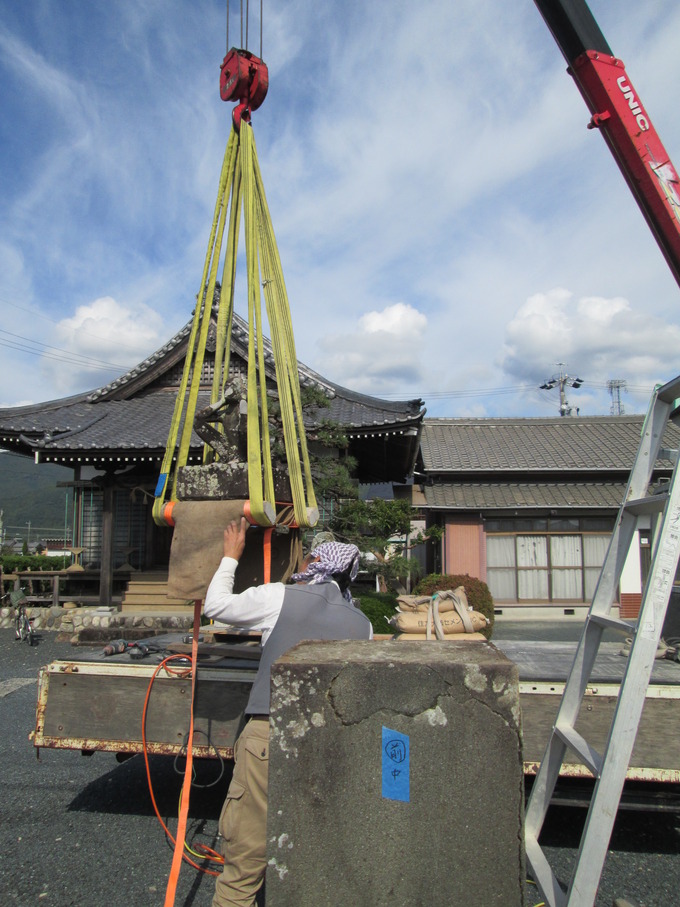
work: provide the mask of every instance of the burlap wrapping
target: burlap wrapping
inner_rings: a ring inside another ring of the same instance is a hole
[[[458,597],[459,602],[463,607],[468,608],[468,601],[464,586],[460,585],[454,590],[448,590],[439,592],[437,596],[438,600],[439,612],[444,613],[455,610],[455,604],[454,597]],[[409,612],[426,613],[429,609],[432,596],[428,595],[400,595],[397,600],[399,609],[404,612]]]
[[[430,631],[434,632],[434,622],[432,616],[427,613],[413,612],[397,612],[388,622],[402,633],[411,634],[427,634],[428,619],[430,623]],[[462,618],[456,613],[448,612],[440,615],[442,629],[446,635],[466,633]],[[487,620],[481,613],[469,610],[468,614],[475,633],[487,627]]]
[[[171,546],[169,566],[168,596],[190,600],[204,599],[207,588],[223,556],[223,530],[234,520],[239,520],[243,513],[245,500],[224,501],[193,501],[177,502],[172,512],[175,524]],[[246,546],[236,571],[234,591],[238,592],[264,581],[263,528],[249,526],[246,537]],[[301,556],[301,545],[298,530],[290,530],[286,533],[274,531],[271,537],[271,581],[286,581],[294,571]]]

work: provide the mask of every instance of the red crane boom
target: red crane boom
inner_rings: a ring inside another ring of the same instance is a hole
[[[584,0],[535,0],[536,5],[568,62],[569,72],[573,77],[592,115],[588,128],[599,128],[661,249],[676,280],[680,285],[680,178],[651,121],[626,71],[622,61],[614,56]]]

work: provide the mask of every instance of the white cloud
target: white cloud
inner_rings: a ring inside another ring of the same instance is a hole
[[[338,336],[322,336],[320,342],[326,375],[339,383],[365,393],[378,396],[382,393],[391,393],[395,386],[405,383],[417,383],[422,379],[420,342],[427,326],[427,317],[403,302],[386,306],[383,310],[369,312],[360,317],[355,333]]]
[[[380,312],[376,311],[368,312],[360,318],[359,325],[360,329],[370,334],[382,332],[399,337],[405,337],[417,340],[422,334],[427,324],[426,316],[411,306],[403,303],[397,303],[386,307]]]
[[[367,393],[425,397],[430,414],[536,414],[553,407],[535,388],[562,362],[598,384],[581,411],[608,412],[606,379],[619,376],[633,385],[668,379],[680,366],[675,352],[680,321],[677,287],[600,134],[585,129],[589,114],[535,5],[482,0],[318,3],[314,0],[282,0],[264,13],[264,56],[270,71],[270,93],[252,123],[288,289],[299,358],[330,378]],[[190,7],[157,0],[75,5],[46,0],[40,4],[5,4],[0,13],[0,172],[0,300],[0,330],[26,333],[12,304],[31,310],[30,336],[76,354],[127,366],[149,354],[189,320],[200,278],[232,107],[218,99],[218,73],[224,50],[224,11],[208,0],[196,0]],[[677,164],[680,160],[680,120],[669,84],[680,82],[680,56],[672,51],[680,10],[670,5],[591,0],[591,7]],[[4,348],[0,370],[5,399],[44,398],[46,385],[63,394],[93,388],[112,375],[50,360],[36,369],[37,355]],[[250,48],[260,39],[256,22]],[[246,311],[243,293],[235,308]]]
[[[163,323],[158,313],[143,305],[136,305],[134,309],[121,304],[111,297],[101,297],[88,304],[79,306],[73,316],[61,320],[56,326],[51,344],[41,362],[42,372],[58,392],[67,395],[79,389],[93,389],[106,383],[114,377],[140,361],[167,339],[162,333]]]
[[[563,363],[569,374],[582,378],[591,404],[610,379],[624,379],[635,391],[635,398],[641,402],[647,399],[655,383],[668,381],[678,370],[678,350],[680,346],[680,326],[666,323],[656,316],[633,310],[628,300],[621,298],[583,297],[576,299],[572,293],[562,288],[556,288],[546,293],[536,294],[528,299],[506,326],[500,366],[508,374],[521,381],[539,383],[552,375],[559,363]]]
[[[68,343],[73,351],[84,354],[96,354],[101,357],[123,358],[129,360],[149,349],[149,344],[157,340],[162,320],[157,313],[144,306],[137,306],[134,311],[106,295],[87,305],[80,305],[72,317],[63,319],[56,328],[62,342]]]

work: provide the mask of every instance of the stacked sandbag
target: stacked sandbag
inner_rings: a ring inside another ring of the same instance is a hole
[[[401,634],[400,639],[430,639],[435,638],[440,640],[463,635],[468,638],[484,638],[480,632],[488,626],[490,622],[484,615],[472,609],[468,602],[464,586],[461,585],[454,590],[439,591],[432,596],[427,595],[421,596],[400,595],[396,614],[388,622]]]

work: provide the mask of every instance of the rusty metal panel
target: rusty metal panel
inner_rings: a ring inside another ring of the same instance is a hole
[[[632,780],[680,781],[680,735],[669,730],[678,726],[680,715],[680,687],[665,685],[649,686],[627,777]],[[520,682],[520,702],[522,713],[525,773],[535,774],[542,758],[557,713],[564,684]],[[619,690],[619,684],[591,684],[587,688],[575,729],[600,751],[604,748],[611,724]],[[566,777],[593,777],[568,749],[566,760],[559,774]]]
[[[149,693],[145,728],[148,752],[175,754],[184,750],[188,733],[191,686],[191,679],[163,672],[150,684],[155,666],[70,662],[54,662],[40,671],[34,746],[133,753],[143,750],[142,721],[145,699]],[[199,667],[194,712],[194,755],[231,757],[255,671],[245,669],[213,670]]]
[[[142,753],[141,717],[154,666],[95,662],[57,661],[39,671],[35,747],[130,753]],[[230,758],[257,664],[253,668],[223,669],[200,668],[196,694],[194,756]],[[651,685],[648,692],[628,775],[628,779],[680,782],[680,735],[670,730],[680,725],[680,686]],[[189,724],[190,679],[166,675],[155,680],[150,693],[147,721],[147,751],[151,754],[177,754],[182,752]],[[563,691],[563,683],[520,682],[524,745],[524,766],[526,774],[535,774],[544,751]],[[591,684],[587,691],[576,728],[598,747],[604,747],[619,689],[618,684]],[[560,773],[566,777],[591,777],[587,769],[579,763],[566,761]]]

